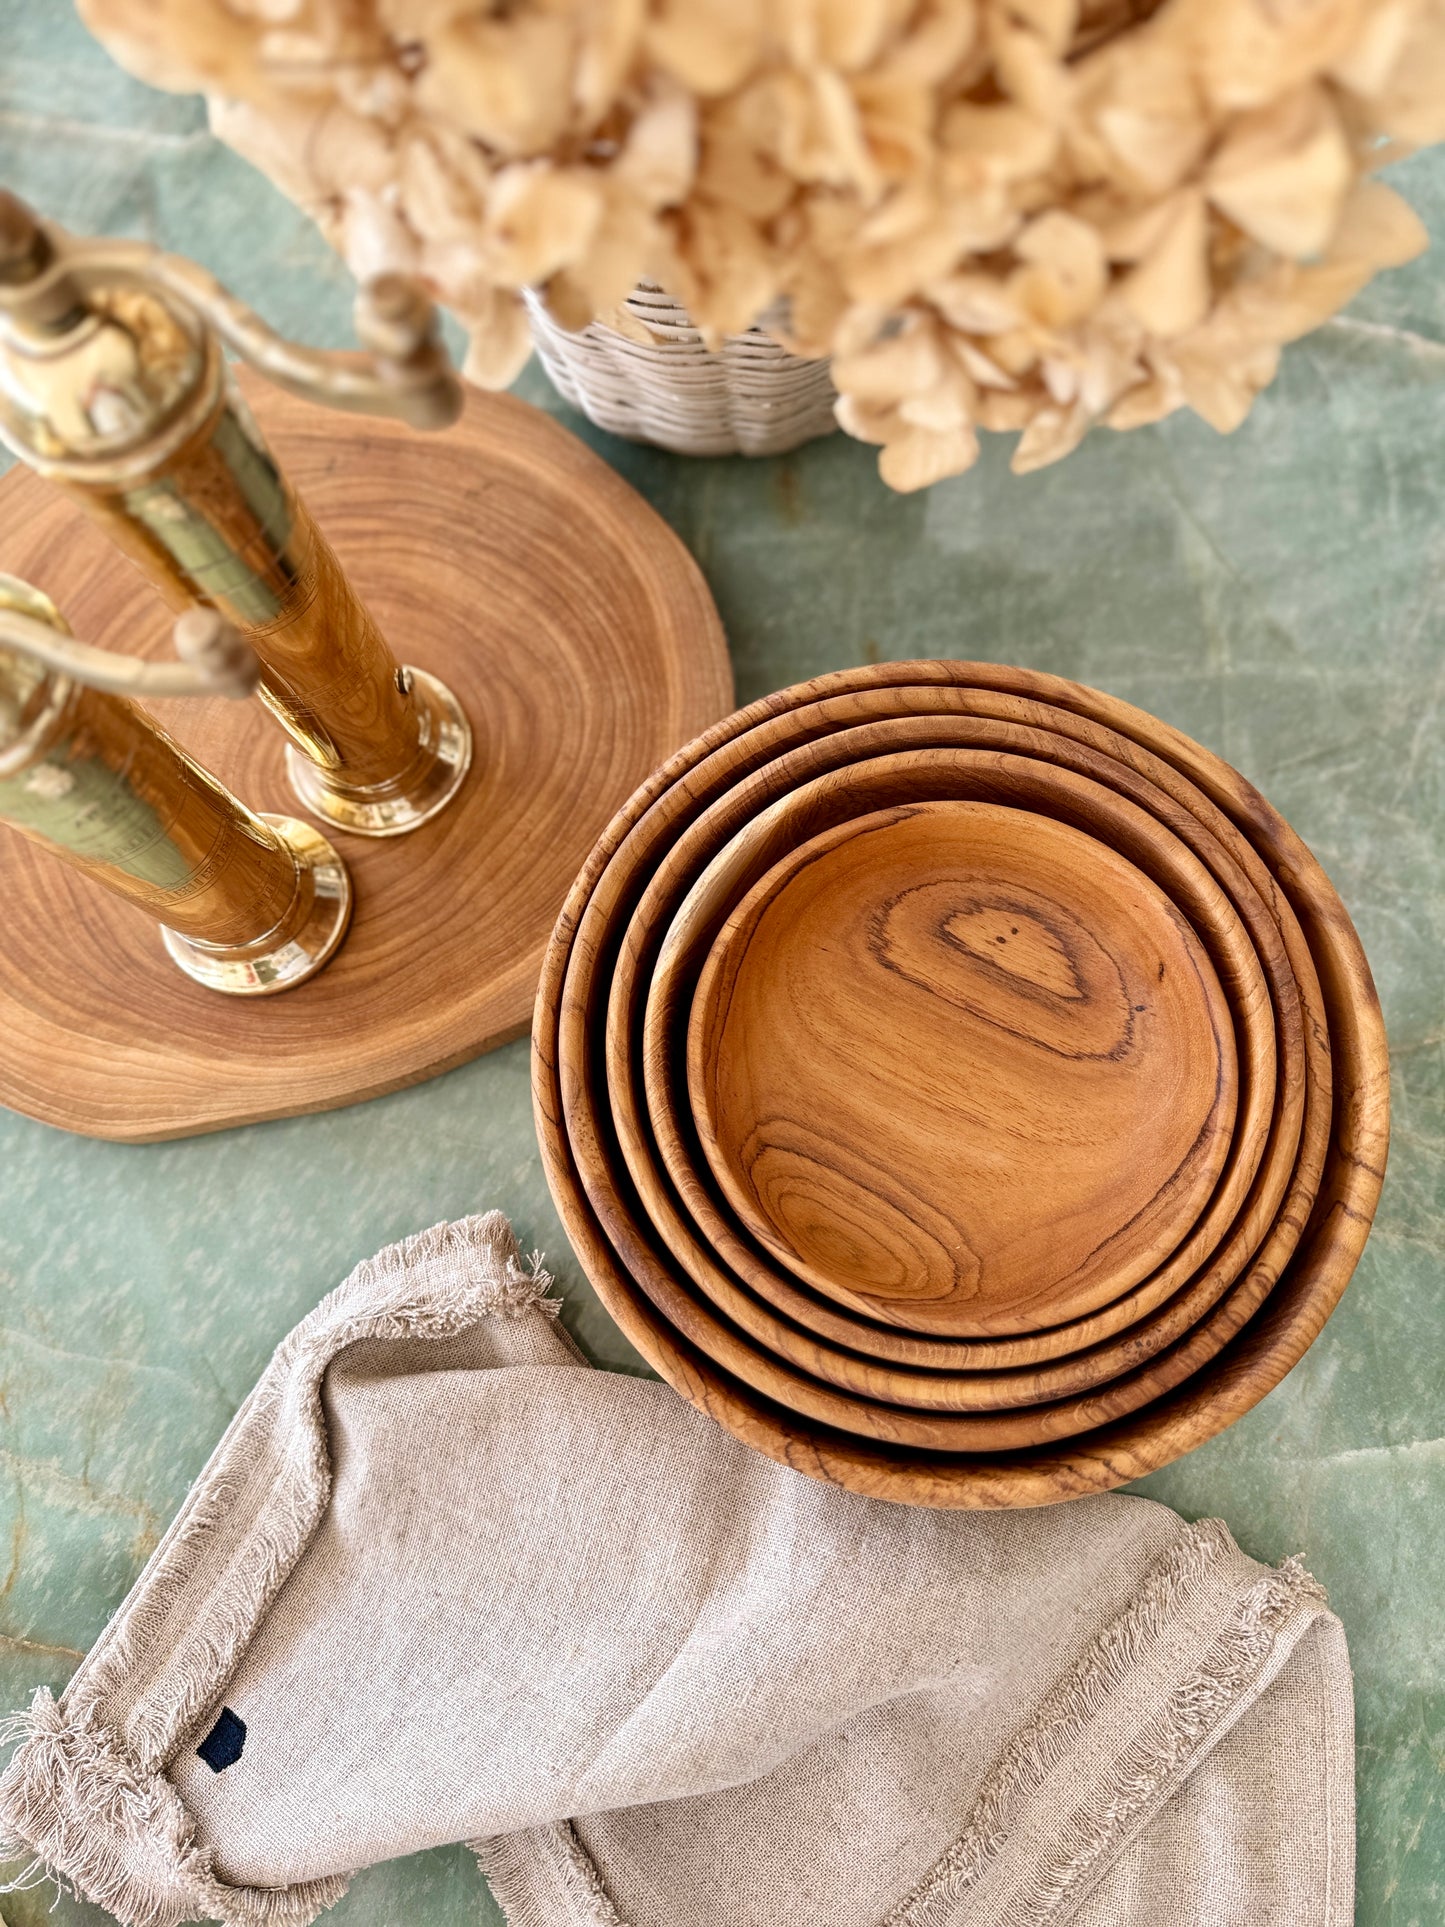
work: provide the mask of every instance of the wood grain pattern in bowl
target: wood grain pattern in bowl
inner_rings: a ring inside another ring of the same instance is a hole
[[[1162,1349],[1220,1296],[1274,1222],[1298,1144],[1305,1089],[1303,1036],[1295,987],[1278,927],[1224,852],[1213,846],[1212,862],[1236,884],[1256,938],[1217,949],[1215,959],[1247,1017],[1245,1064],[1278,1047],[1281,1073],[1271,1086],[1268,1069],[1247,1096],[1244,1136],[1253,1159],[1259,1130],[1268,1125],[1265,1165],[1227,1239],[1228,1265],[1209,1266],[1171,1299],[1157,1329],[1139,1329],[1145,1291],[1168,1290],[1188,1275],[1188,1261],[1101,1314],[1022,1339],[943,1342],[848,1318],[744,1243],[707,1194],[696,1145],[684,1140],[691,1121],[672,1074],[682,1052],[680,1013],[708,944],[736,898],[806,831],[911,796],[950,793],[961,781],[958,752],[923,749],[851,762],[792,789],[822,754],[848,757],[847,736],[870,747],[1006,728],[958,716],[867,725],[780,757],[714,805],[664,850],[627,929],[608,990],[609,1118],[639,1194],[678,1262],[730,1320],[785,1357],[835,1384],[912,1404],[970,1410],[1030,1403],[1097,1384]],[[632,1020],[644,989],[648,995],[641,1055],[654,1145],[639,1094]],[[910,1370],[874,1369],[859,1352],[911,1366],[979,1369],[935,1383]],[[1218,1198],[1222,1222],[1249,1183],[1250,1162],[1237,1162]],[[1321,1153],[1329,1113],[1327,1070],[1314,1096],[1312,1137]],[[1208,857],[1212,840],[1195,820],[1175,808],[1172,823]],[[1264,945],[1280,1009],[1272,1018],[1253,943]],[[1037,1373],[1000,1371],[998,1367],[1069,1354],[1068,1364]],[[657,1164],[658,1147],[688,1211],[679,1213]],[[1051,742],[1043,732],[1011,732],[1004,739],[1038,748]],[[1206,931],[1219,906],[1204,895],[1195,904]],[[1147,863],[1166,845],[1151,834],[1137,845]],[[694,1235],[698,1224],[726,1260],[725,1270]],[[1128,834],[1127,802],[1116,804],[1116,830]],[[847,1354],[817,1344],[812,1333],[854,1348]],[[1127,1335],[1109,1351],[1097,1341],[1123,1329]],[[1312,1175],[1302,1175],[1302,1199],[1319,1171],[1316,1156]],[[1089,767],[1098,774],[1111,767],[1096,756]],[[724,836],[724,847],[706,864],[707,852]],[[994,762],[995,784],[1009,765]],[[1271,1118],[1271,1090],[1282,1096]],[[1012,794],[1020,804],[1037,791]]]
[[[901,803],[820,832],[773,866],[731,913],[705,959],[688,1032],[686,1088],[707,1165],[742,1223],[785,1269],[861,1314],[925,1331],[981,1336],[1056,1325],[1115,1301],[1187,1244],[1214,1193],[1232,1143],[1239,1083],[1233,1015],[1204,946],[1161,888],[1102,842],[1045,814],[952,797]],[[1268,1084],[1260,1124],[1271,1114],[1274,1040],[1266,1028],[1258,1047]]]

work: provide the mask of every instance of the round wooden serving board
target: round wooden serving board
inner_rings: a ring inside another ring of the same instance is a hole
[[[440,436],[322,410],[242,376],[242,383],[274,447],[402,660],[440,675],[461,700],[475,731],[474,765],[460,798],[438,819],[407,836],[381,841],[334,835],[357,891],[353,927],[337,959],[313,981],[274,999],[233,1000],[199,988],[170,965],[155,925],[0,825],[0,1103],[49,1123],[90,1135],[132,1141],[165,1139],[345,1104],[427,1079],[527,1030],[545,943],[573,878],[607,819],[657,764],[731,705],[726,643],[707,587],[680,540],[604,462],[545,415],[510,397],[470,393],[463,421]],[[0,483],[0,566],[49,592],[82,638],[133,654],[169,655],[169,615],[148,583],[75,508],[31,472],[17,468]],[[155,703],[156,716],[253,809],[298,812],[283,770],[284,735],[258,703],[217,700]]]

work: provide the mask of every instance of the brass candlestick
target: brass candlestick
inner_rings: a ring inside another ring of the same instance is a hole
[[[256,816],[186,754],[122,690],[159,694],[247,694],[256,682],[256,661],[216,616],[194,610],[177,624],[177,643],[191,661],[153,665],[76,643],[50,599],[14,577],[0,575],[0,819],[96,882],[160,920],[165,947],[183,972],[210,988],[236,995],[265,995],[299,984],[319,971],[344,939],[353,897],[345,865],[317,829],[292,818]]]
[[[218,610],[251,645],[260,664],[259,694],[290,735],[289,779],[304,804],[335,827],[373,836],[397,835],[430,819],[457,793],[471,760],[471,731],[457,701],[437,678],[400,665],[301,501],[290,487],[226,372],[222,341],[287,389],[336,406],[399,416],[419,427],[443,427],[461,411],[461,390],[436,332],[434,310],[417,287],[395,275],[374,282],[358,297],[357,326],[367,354],[321,353],[284,341],[195,264],[139,243],[72,237],[0,192],[0,439],[94,517],[179,611],[196,601]]]

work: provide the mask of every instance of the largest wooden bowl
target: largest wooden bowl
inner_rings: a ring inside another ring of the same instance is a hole
[[[1116,1486],[1181,1456],[1234,1421],[1276,1385],[1314,1340],[1348,1281],[1373,1219],[1388,1145],[1388,1060],[1378,1004],[1357,936],[1328,879],[1297,836],[1244,779],[1195,743],[1125,703],[1060,679],[986,664],[913,663],[849,672],[765,700],[719,726],[662,767],[616,818],[573,887],[545,961],[534,1036],[534,1096],[539,1136],[554,1197],[583,1265],[625,1334],[673,1387],[756,1449],[821,1479],[906,1503],[958,1507],[1044,1504]],[[1278,886],[1298,915],[1323,984],[1335,1076],[1335,1125],[1318,1206],[1290,1266],[1263,1311],[1204,1373],[1146,1412],[1059,1451],[1037,1450],[1001,1456],[886,1451],[796,1419],[724,1374],[671,1328],[635,1285],[604,1235],[581,1189],[563,1124],[556,1043],[567,967],[579,919],[618,845],[654,802],[712,751],[793,708],[845,699],[858,690],[941,686],[995,690],[1052,704],[1119,732],[1190,778],[1257,846]]]
[[[586,980],[602,973],[588,968],[588,928],[617,870],[626,876],[628,848],[654,818],[667,816],[670,797],[662,797],[628,835],[604,873],[585,914],[577,946],[584,990],[568,1000],[564,1015],[563,1065],[581,1066],[582,1075],[569,1079],[569,1090],[578,1105],[573,1140],[590,1146],[581,1171],[590,1201],[629,1261],[634,1277],[669,1319],[707,1354],[753,1387],[812,1417],[854,1429],[932,1445],[1018,1445],[1103,1424],[1171,1386],[1217,1353],[1268,1291],[1308,1209],[1319,1158],[1296,1184],[1261,1256],[1210,1322],[1147,1372],[1134,1372],[1096,1399],[1072,1402],[1008,1423],[930,1425],[853,1400],[838,1399],[796,1372],[788,1371],[691,1298],[672,1261],[677,1256],[692,1270],[685,1243],[679,1246],[671,1229],[657,1245],[614,1174],[616,1155],[608,1153],[605,1100],[598,1121],[589,1112],[591,1089],[583,1052],[597,1029]],[[1051,1383],[1028,1387],[1019,1373],[994,1386],[965,1387],[958,1379],[942,1390],[959,1393],[957,1409],[987,1410],[1029,1403],[1072,1389],[1056,1367]],[[804,1365],[816,1376],[847,1388],[922,1407],[948,1406],[948,1399],[919,1396],[919,1387],[872,1378],[865,1366],[854,1375],[820,1348]],[[775,783],[785,766],[823,755],[846,761],[848,736],[865,732],[844,730],[759,769],[743,788]],[[630,959],[646,942],[655,920],[646,911],[651,885],[643,907],[631,920],[613,981],[614,1003]],[[746,1293],[741,1307],[727,1301],[725,1280],[716,1279],[709,1292],[741,1329],[767,1339],[746,1316]],[[688,790],[702,795],[703,769],[731,761],[727,749],[716,752],[689,775]],[[708,819],[735,802],[731,791],[701,816],[694,828],[700,835]],[[1080,1385],[1093,1384],[1097,1357],[1080,1361]],[[665,855],[656,883],[693,831]],[[835,772],[831,782],[854,781],[853,770]],[[928,727],[941,730],[956,719],[939,718]],[[774,1347],[786,1358],[795,1355],[781,1342]],[[891,793],[883,786],[876,799],[885,802]],[[797,722],[806,731],[805,710]]]

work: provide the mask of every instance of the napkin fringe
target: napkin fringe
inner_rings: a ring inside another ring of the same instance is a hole
[[[34,1856],[0,1893],[28,1890],[50,1879],[63,1890],[92,1901],[135,1927],[178,1927],[184,1922],[214,1917],[233,1927],[303,1927],[344,1895],[350,1876],[342,1875],[275,1890],[237,1889],[215,1878],[210,1850],[196,1846],[194,1821],[164,1774],[140,1770],[94,1715],[66,1716],[46,1688],[36,1692],[30,1710],[0,1724],[0,1743],[24,1740],[24,1772],[7,1787],[6,1834],[0,1836],[0,1860]]]
[[[598,1927],[627,1927],[608,1896],[596,1864],[580,1843],[571,1824],[564,1822],[516,1836],[503,1836],[469,1843],[508,1927],[564,1927]],[[551,1897],[539,1893],[539,1876],[544,1870]],[[567,1911],[563,1917],[550,1903],[550,1898],[560,1901]]]
[[[1300,1608],[1324,1609],[1325,1591],[1294,1557],[1265,1574],[1242,1595],[1194,1668],[1161,1703],[1130,1744],[1109,1763],[1097,1762],[1087,1804],[1059,1817],[1056,1841],[1030,1881],[1031,1904],[1009,1918],[1035,1927],[1058,1918],[1092,1871],[1153,1810],[1162,1789],[1182,1777],[1240,1701],[1269,1658],[1282,1625]],[[1134,1672],[1157,1646],[1172,1618],[1216,1566],[1237,1554],[1224,1523],[1207,1519],[1189,1527],[1149,1573],[1128,1606],[1099,1636],[1075,1669],[1053,1689],[997,1761],[980,1788],[967,1827],[922,1879],[889,1913],[880,1927],[947,1927],[957,1907],[1007,1842],[1022,1803],[1039,1792],[1085,1740],[1086,1728],[1113,1694],[1128,1694]]]
[[[465,1289],[451,1289],[442,1305],[436,1305],[434,1292],[423,1292],[390,1308],[393,1315],[406,1320],[411,1331],[427,1336],[426,1327],[434,1323],[448,1332],[461,1329],[483,1316],[517,1318],[537,1310],[555,1318],[562,1302],[546,1296],[554,1281],[536,1250],[524,1262],[504,1214],[496,1211],[438,1224],[400,1239],[356,1265],[345,1281],[318,1306],[316,1316],[354,1296],[367,1298],[396,1282],[447,1260],[492,1259],[494,1270]]]
[[[538,1253],[524,1262],[504,1214],[494,1211],[412,1234],[358,1265],[280,1345],[256,1389],[239,1411],[146,1568],[123,1612],[110,1624],[57,1703],[46,1689],[0,1730],[0,1743],[22,1741],[0,1776],[0,1860],[35,1855],[11,1888],[38,1884],[47,1873],[137,1927],[173,1927],[185,1920],[218,1919],[233,1927],[301,1927],[346,1891],[347,1875],[276,1890],[234,1887],[214,1877],[208,1854],[194,1844],[194,1824],[163,1769],[223,1689],[249,1639],[309,1541],[330,1502],[331,1473],[320,1385],[336,1355],[365,1340],[450,1338],[490,1318],[555,1317],[559,1307]],[[193,1608],[182,1639],[175,1632],[189,1601]]]

